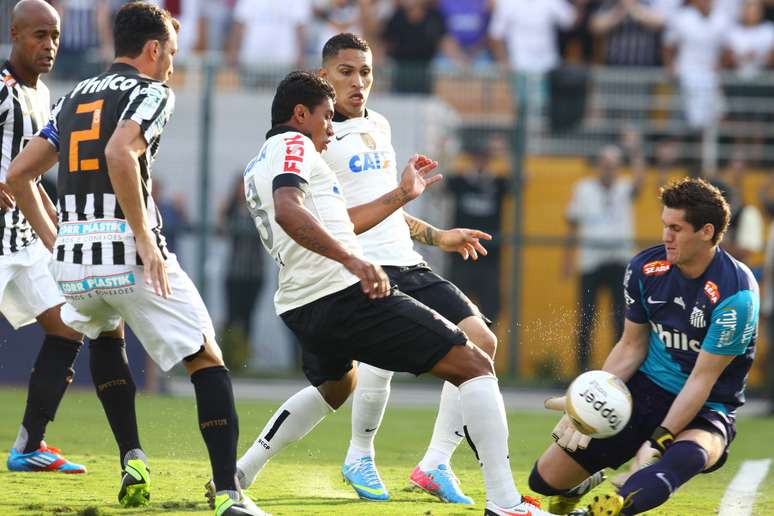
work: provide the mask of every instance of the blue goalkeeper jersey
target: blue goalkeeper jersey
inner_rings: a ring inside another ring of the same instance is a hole
[[[754,359],[759,317],[759,291],[757,283],[750,269],[719,248],[711,263],[702,275],[694,279],[686,278],[677,267],[666,261],[665,246],[659,245],[640,252],[629,263],[624,278],[626,318],[635,323],[650,325],[648,355],[639,369],[653,382],[675,395],[680,392],[693,368],[701,350],[720,355],[735,355],[734,359],[723,372],[712,389],[705,406],[729,414],[745,402],[744,392],[748,373]]]

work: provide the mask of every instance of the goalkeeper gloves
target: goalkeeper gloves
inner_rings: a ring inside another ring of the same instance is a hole
[[[652,447],[662,454],[673,444],[675,437],[668,429],[660,425],[652,434],[649,440]]]
[[[579,449],[586,449],[592,437],[578,431],[570,418],[567,414],[564,414],[553,430],[552,435],[558,446],[569,452],[573,452]],[[547,399],[544,404],[547,409],[551,410],[564,411],[566,404],[566,396]]]

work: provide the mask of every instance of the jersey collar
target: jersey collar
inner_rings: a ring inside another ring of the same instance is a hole
[[[287,125],[280,124],[270,129],[266,134],[266,140],[276,135],[281,134],[288,132],[296,132],[308,137],[311,139],[311,136],[297,129]]]
[[[335,111],[334,114],[333,118],[333,122],[344,122],[350,119],[350,118],[344,115],[337,111]],[[368,119],[368,112],[366,108],[364,112],[364,117]]]
[[[121,62],[113,62],[108,72],[116,73],[125,72],[130,72],[135,73],[139,75],[140,74],[139,70],[135,67],[129,64]]]
[[[8,70],[13,79],[19,84],[31,88],[36,89],[36,85],[29,84],[21,79],[15,71],[9,60],[6,60],[3,64],[2,68]]]

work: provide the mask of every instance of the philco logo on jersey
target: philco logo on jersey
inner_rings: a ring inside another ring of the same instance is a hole
[[[359,173],[371,170],[381,170],[390,168],[391,162],[386,152],[368,152],[355,155],[350,159],[349,164],[350,171],[354,173]]]
[[[121,75],[112,74],[103,78],[95,77],[81,81],[73,90],[70,96],[72,98],[78,94],[91,94],[101,92],[107,89],[115,91],[126,91],[132,88],[138,84],[137,78],[128,78]]]
[[[657,334],[659,338],[664,344],[667,349],[670,349],[686,351],[693,351],[697,353],[701,350],[701,342],[695,339],[691,339],[685,334],[681,332],[667,328],[664,328],[662,324],[650,321],[652,331]]]
[[[284,138],[286,149],[283,171],[301,174],[301,170],[298,168],[298,164],[303,162],[304,152],[304,146],[303,135],[297,134],[289,138]]]
[[[720,299],[720,293],[718,287],[715,283],[711,281],[707,281],[704,286],[704,292],[709,299],[712,304],[716,304]]]
[[[643,273],[647,276],[659,276],[664,274],[671,269],[671,262],[660,260],[647,263],[643,267]]]

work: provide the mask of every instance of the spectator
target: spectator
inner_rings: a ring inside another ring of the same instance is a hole
[[[632,179],[619,177],[623,154],[618,146],[608,145],[601,150],[596,165],[596,176],[583,179],[576,184],[567,212],[568,232],[563,275],[568,279],[575,275],[576,267],[580,271],[579,294],[580,314],[578,322],[578,366],[580,371],[587,370],[590,364],[591,339],[596,313],[596,299],[600,289],[607,288],[613,300],[614,336],[616,341],[623,332],[624,293],[621,285],[624,278],[626,265],[632,254],[634,231],[632,204],[640,192],[644,176],[644,164],[639,137],[628,140],[633,173]]]
[[[59,13],[62,20],[60,42],[56,65],[53,70],[54,78],[76,81],[86,77],[99,74],[102,70],[104,64],[112,61],[112,19],[110,15],[110,7],[107,0],[58,0],[51,3]]]
[[[691,0],[691,4],[678,10],[668,24],[665,39],[664,61],[670,73],[674,74],[678,80],[680,87],[684,112],[689,128],[696,130],[705,129],[716,123],[724,109],[719,87],[718,69],[720,62],[720,54],[730,22],[720,11],[713,10],[712,0]]]
[[[572,4],[565,0],[497,0],[489,31],[496,60],[503,69],[509,69],[512,73],[512,87],[520,103],[528,102],[527,120],[528,132],[534,131],[531,127],[546,103],[547,91],[546,74],[560,64],[557,40],[557,29],[569,29],[576,20],[576,12]]]
[[[490,149],[480,146],[471,151],[472,165],[468,173],[449,177],[446,181],[447,187],[454,197],[455,205],[453,227],[459,227],[477,229],[497,236],[501,230],[503,200],[508,190],[508,181],[503,177],[497,177],[492,171]],[[500,242],[498,238],[486,244],[488,254],[478,260],[475,264],[453,257],[451,272],[452,282],[458,286],[480,306],[484,316],[496,321],[500,311]]]
[[[605,37],[606,47],[604,63],[609,66],[637,66],[644,67],[659,66],[661,62],[661,34],[668,18],[679,4],[672,0],[604,0],[602,4],[591,20],[591,30],[597,36]]]
[[[314,49],[321,49],[328,40],[333,36],[339,33],[346,32],[357,34],[363,34],[362,19],[364,14],[361,7],[365,0],[314,0],[313,10],[314,16],[319,26],[317,32],[315,39],[316,43]]]
[[[761,307],[766,333],[766,357],[765,392],[769,402],[769,415],[774,416],[774,194],[774,175],[770,175],[768,181],[760,188],[760,200],[770,220],[767,236],[763,269],[763,288],[761,298]]]
[[[727,168],[724,172],[724,181],[715,179],[711,181],[723,194],[732,210],[727,232],[721,242],[721,247],[738,260],[749,265],[749,261],[753,254],[763,251],[764,245],[764,222],[760,212],[756,206],[745,203],[743,195],[744,190],[743,185],[746,168],[746,162],[738,154],[731,159]]]
[[[293,68],[303,69],[305,62],[305,46],[307,29],[312,17],[312,8],[310,0],[269,1],[265,0],[237,0],[234,12],[234,22],[227,49],[227,58],[229,65],[238,65],[243,84],[253,87],[264,86],[274,87],[277,79]]]
[[[489,51],[487,37],[488,26],[494,6],[494,0],[441,0],[439,6],[440,10],[445,22],[447,33],[442,42],[442,53],[439,57],[438,62],[442,68],[451,69],[485,68],[493,62],[492,56]]]
[[[598,57],[598,46],[595,46],[595,39],[590,27],[590,24],[594,13],[598,10],[600,5],[605,0],[572,0],[576,10],[576,21],[573,26],[568,29],[563,29],[559,31],[559,51],[565,62],[586,63],[590,63]]]
[[[236,178],[231,193],[221,209],[220,218],[220,229],[229,242],[229,255],[226,267],[225,287],[226,297],[226,320],[225,327],[230,330],[237,330],[249,341],[253,313],[263,284],[263,265],[265,252],[255,237],[256,228],[254,220],[249,211],[246,202],[241,171]]]
[[[383,34],[383,39],[388,55],[394,61],[395,67],[393,73],[393,91],[400,93],[416,93],[427,94],[432,91],[432,80],[430,64],[436,55],[446,31],[443,18],[439,10],[431,4],[431,0],[400,0],[400,4],[386,24]]]
[[[164,234],[168,249],[179,256],[180,251],[178,243],[178,239],[189,229],[189,221],[186,213],[184,200],[180,195],[172,197],[166,195],[162,181],[154,178],[153,182],[152,195],[154,201],[161,215],[163,222]]]

